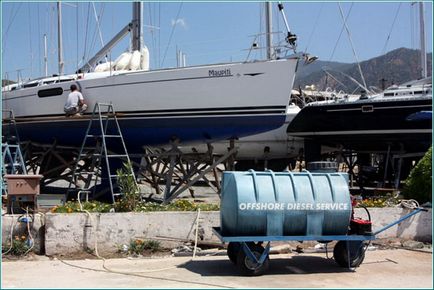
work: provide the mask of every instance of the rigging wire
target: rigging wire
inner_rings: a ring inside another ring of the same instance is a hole
[[[87,17],[85,29],[84,45],[84,49],[83,54],[82,61],[83,63],[86,59],[87,44],[88,32],[89,25],[90,13],[90,2],[88,2]]]
[[[78,34],[79,28],[79,4],[81,3],[77,3],[76,16],[76,67],[75,71],[78,71],[79,67],[79,32]]]
[[[157,25],[157,19],[158,15],[157,14],[158,10],[157,3],[154,3],[153,6],[153,21],[151,22],[151,26],[152,26],[158,27],[155,29],[151,28],[153,46],[153,61],[154,59],[153,67],[156,67],[159,60],[158,59],[157,53],[156,53],[158,45],[158,36],[156,32],[156,30],[160,30],[161,28],[158,26]]]
[[[328,62],[332,62],[331,61],[333,58],[336,50],[339,43],[344,30],[344,25],[342,25],[341,30],[339,34],[338,39],[337,39],[334,47],[331,54],[329,59]],[[347,20],[352,10],[354,2],[352,2],[348,12],[345,18],[345,20]],[[324,89],[327,87],[328,83],[328,79],[329,75],[326,74],[326,77],[324,85]]]
[[[168,43],[166,47],[162,62],[160,66],[161,68],[164,64],[165,58],[166,58],[167,52],[173,36],[175,29],[177,25],[177,19],[179,19],[179,16],[181,12],[183,6],[183,2],[181,2],[176,16],[174,25],[172,27],[171,33],[169,38]]]
[[[410,18],[411,36],[411,48],[414,49],[415,45],[415,34],[414,13],[413,5],[411,3],[410,5]]]
[[[91,54],[95,47],[97,38],[97,29],[96,27],[93,35],[92,42],[91,46],[89,50],[89,55]],[[102,19],[104,13],[105,3],[102,3],[101,6],[100,12],[98,16],[98,19]]]
[[[281,18],[280,17],[276,17],[277,21],[276,20],[277,24],[277,31],[281,32],[280,26],[281,22]],[[279,45],[282,41],[281,37],[281,33],[277,33],[277,43],[279,43]],[[275,6],[275,15],[279,15],[279,11],[277,6]]]
[[[329,63],[331,61],[333,57],[339,43],[341,37],[345,28],[344,24],[343,24],[339,35],[334,47],[331,55],[329,59]],[[345,22],[347,20],[350,14],[353,7],[354,2],[352,2],[348,12],[345,18]]]
[[[54,3],[51,3],[50,6],[50,17],[49,21],[50,33],[50,50],[49,50],[51,55],[54,55],[56,50],[55,51],[54,38],[54,27],[56,27],[55,22],[54,10],[55,11]],[[52,67],[55,66],[55,62],[52,62],[51,65]],[[48,57],[49,59],[51,58],[49,57]]]
[[[150,29],[149,29],[151,37],[151,42],[150,40],[152,47],[152,51],[156,51],[157,46],[156,41],[156,37],[154,31],[154,22],[156,19],[156,15],[155,2],[152,8],[151,4],[152,5],[151,3],[148,3],[149,9],[149,23]],[[154,53],[152,57],[153,57],[154,65],[158,61],[156,53]]]
[[[263,38],[265,37],[264,30],[264,26],[263,21],[259,21],[259,31],[260,35],[264,35],[263,37],[258,37],[258,47],[263,47],[262,43],[264,42]],[[265,19],[265,12],[263,8],[264,8],[264,4],[263,3],[259,3],[260,13],[260,18],[258,19]],[[259,50],[260,55],[260,59],[264,59],[264,50]]]
[[[38,34],[37,32],[38,40],[38,56],[39,62],[38,60],[39,66],[39,75],[43,75],[42,70],[42,61],[43,57],[41,53],[41,40],[40,23],[40,6],[38,3],[37,8],[37,28]]]
[[[325,2],[322,2],[317,15],[314,23],[313,28],[308,39],[308,41],[306,47],[304,51],[306,53],[311,42],[313,36],[316,30],[317,25],[323,9],[324,3]]]
[[[159,2],[158,5],[158,27],[160,27],[160,29],[158,31],[158,64],[156,65],[157,67],[161,60],[161,2]]]
[[[101,30],[100,23],[99,19],[97,15],[95,5],[93,1],[92,3],[94,14],[95,20],[97,25],[97,29],[98,31],[101,44],[102,48],[104,45],[104,43]]]
[[[329,72],[324,68],[323,69],[323,70],[326,74],[328,76],[334,80],[339,84],[343,86],[343,88],[347,88],[347,86],[343,83],[341,82],[336,78]]]
[[[396,20],[400,10],[401,6],[402,3],[400,2],[396,11],[390,30],[385,42],[381,55],[383,55],[385,52],[387,48],[388,43],[390,39],[391,34],[393,30]]]
[[[30,2],[27,3],[28,12],[28,16],[29,32],[29,37],[30,55],[30,78],[34,77],[33,76],[33,53],[32,36],[32,23],[31,15]]]
[[[361,77],[366,91],[369,92],[369,91],[367,88],[366,82],[362,72],[359,60],[353,44],[350,32],[346,22],[342,8],[339,2],[338,1],[338,5],[341,17],[344,23],[345,29],[346,31],[350,42],[354,57],[355,57],[358,66],[359,72]]]
[[[18,13],[23,2],[20,2],[19,5],[16,10],[14,14],[13,14],[13,10],[11,13],[13,15],[10,19],[9,23],[4,34],[3,35],[3,54],[5,49],[5,44],[7,43],[6,39],[7,40],[9,29],[10,29],[13,22]],[[12,9],[12,11],[15,7],[15,4]]]

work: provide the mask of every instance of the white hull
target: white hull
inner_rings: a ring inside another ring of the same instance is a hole
[[[24,127],[22,140],[30,140],[37,139],[42,142],[49,137],[71,143],[64,138],[65,132],[59,132],[59,124],[64,124],[75,128],[74,134],[78,133],[85,125],[64,117],[63,107],[69,93],[71,84],[76,83],[82,92],[90,111],[97,102],[112,103],[119,114],[120,121],[127,120],[122,124],[127,131],[132,125],[135,131],[130,133],[142,145],[168,143],[171,137],[175,137],[184,142],[237,138],[277,128],[283,124],[290,94],[294,80],[298,58],[245,63],[236,63],[189,67],[151,71],[117,72],[113,76],[108,72],[87,74],[81,79],[2,92],[3,109],[13,109],[19,126]],[[31,132],[30,126],[39,125],[36,130],[44,131],[45,137],[37,136]],[[164,132],[159,126],[164,123]]]
[[[285,106],[291,91],[295,73],[296,59],[249,63],[240,63],[193,67],[144,72],[138,71],[94,79],[76,80],[90,108],[97,102],[112,102],[117,111],[127,112],[141,110],[151,111],[156,110],[224,108],[251,107],[251,108],[269,106]],[[22,117],[63,114],[63,107],[69,91],[69,86],[74,82],[65,82],[61,83],[21,89],[3,93],[3,109],[13,109],[16,117]],[[45,97],[38,97],[38,91],[59,87],[63,89],[63,95]],[[219,72],[231,74],[218,76]],[[215,76],[209,75],[216,71]]]

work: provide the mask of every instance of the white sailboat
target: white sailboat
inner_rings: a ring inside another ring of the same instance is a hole
[[[283,125],[285,121],[288,101],[293,84],[299,56],[295,55],[286,58],[261,61],[217,64],[155,70],[140,69],[133,71],[128,70],[81,73],[50,79],[44,78],[13,87],[2,88],[2,100],[3,108],[13,110],[21,140],[47,144],[55,142],[60,145],[79,146],[84,136],[90,113],[80,118],[69,118],[64,116],[63,106],[69,93],[71,84],[77,84],[81,90],[90,109],[98,102],[114,104],[129,152],[140,152],[144,145],[166,144],[172,140],[177,139],[182,142],[202,141],[207,142],[241,137],[275,129]],[[141,51],[137,39],[140,34],[139,15],[140,4],[133,3],[133,20],[127,27],[131,28],[133,33],[133,49]],[[100,51],[89,63],[95,64],[104,54]],[[114,39],[108,43],[104,49],[110,48],[118,41]],[[63,70],[60,51],[59,53],[59,70]],[[125,29],[118,34],[125,35]]]

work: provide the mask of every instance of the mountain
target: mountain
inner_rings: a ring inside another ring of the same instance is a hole
[[[393,84],[399,84],[420,78],[420,51],[406,48],[398,48],[383,55],[364,61],[360,63],[363,74],[368,88],[374,86],[378,88],[387,87]],[[361,90],[351,79],[343,75],[343,73],[355,79],[362,84],[362,82],[357,64],[355,63],[350,64],[333,62],[317,61],[308,65],[301,65],[297,74],[295,82],[295,88],[299,87],[303,88],[307,85],[315,84],[318,89],[324,89],[329,87],[338,91],[342,90],[348,93],[357,92]],[[427,54],[428,64],[428,75],[431,76],[432,62],[432,53]],[[325,67],[331,76],[326,74],[323,70]]]

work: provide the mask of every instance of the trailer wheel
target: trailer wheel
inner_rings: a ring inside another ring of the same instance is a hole
[[[336,263],[343,267],[348,268],[348,266],[354,268],[359,266],[363,261],[365,257],[365,252],[363,248],[364,246],[362,241],[339,241],[335,246],[333,252]],[[348,244],[349,248],[350,260],[349,264],[347,245]]]
[[[227,250],[227,254],[230,260],[233,264],[236,264],[237,260],[237,257],[238,253],[241,249],[241,243],[237,242],[230,242],[228,245]]]
[[[237,267],[242,274],[248,276],[257,276],[261,275],[268,269],[269,265],[269,257],[268,254],[264,262],[260,264],[255,261],[253,261],[249,258],[241,247],[238,252],[237,259]],[[260,258],[265,249],[261,246],[253,243],[249,244],[249,249],[258,260]]]

